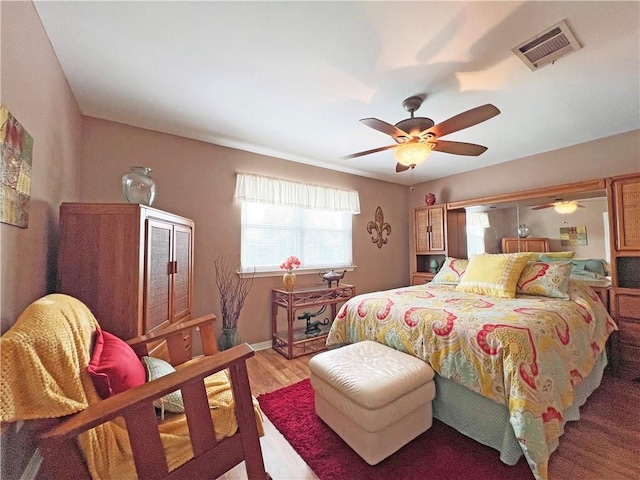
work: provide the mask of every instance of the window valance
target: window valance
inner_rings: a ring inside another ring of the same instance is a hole
[[[466,226],[476,226],[486,228],[490,226],[489,222],[488,213],[486,212],[466,212]]]
[[[254,174],[244,173],[237,173],[234,203],[251,202],[309,209],[319,209],[337,212],[349,212],[353,214],[360,214],[359,196],[357,191],[310,184]]]

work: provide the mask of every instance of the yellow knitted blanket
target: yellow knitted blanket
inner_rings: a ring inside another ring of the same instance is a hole
[[[80,411],[101,400],[86,370],[90,360],[93,338],[98,323],[87,307],[77,299],[61,294],[52,294],[38,300],[25,309],[17,321],[0,339],[0,422],[61,417]],[[124,421],[120,418],[99,426],[79,436],[78,442],[93,478],[104,480],[137,478]],[[237,431],[232,392],[227,372],[223,371],[207,378],[205,382],[210,405],[216,405],[211,411],[217,439],[233,435]],[[172,415],[158,426],[170,471],[193,457],[185,415]],[[262,416],[255,398],[254,405],[259,432],[263,435]]]

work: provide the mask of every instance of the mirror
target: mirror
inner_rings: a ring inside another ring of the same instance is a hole
[[[465,207],[467,215],[467,241],[468,255],[480,253],[503,253],[503,239],[509,239],[508,251],[537,251],[539,246],[545,242],[537,243],[532,239],[548,239],[548,251],[575,251],[575,258],[601,258],[610,261],[608,219],[606,189],[580,192],[556,197],[548,195],[520,200],[490,203]],[[576,201],[579,206],[574,213],[565,214],[556,212],[553,203],[561,201]],[[527,226],[528,232],[521,230],[522,237],[517,233],[520,225]],[[538,208],[544,205],[548,207]]]
[[[482,253],[502,253],[502,238],[518,236],[516,232],[518,224],[518,211],[517,204],[510,202],[506,203],[491,204],[474,206],[465,208],[466,212],[467,256]]]
[[[560,213],[552,206],[548,208],[539,209],[535,207],[548,204],[553,202],[540,203],[532,201],[518,202],[519,225],[525,224],[530,230],[529,238],[537,237],[549,239],[549,251],[571,251],[575,252],[574,258],[596,258],[605,259],[609,262],[609,253],[608,249],[609,237],[607,201],[604,191],[600,197],[588,197],[572,199],[576,201],[578,208],[572,213]]]

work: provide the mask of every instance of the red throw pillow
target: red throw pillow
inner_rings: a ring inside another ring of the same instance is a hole
[[[96,331],[96,339],[93,353],[87,370],[100,397],[104,399],[133,387],[144,384],[146,380],[146,374],[144,366],[131,347],[121,339],[99,328]]]

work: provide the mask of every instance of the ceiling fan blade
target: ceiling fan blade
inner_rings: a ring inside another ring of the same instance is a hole
[[[474,156],[480,155],[486,151],[487,147],[475,144],[460,142],[437,140],[432,150],[447,153],[459,155]]]
[[[402,137],[411,138],[409,134],[400,129],[393,125],[375,118],[366,118],[359,121],[372,128],[388,135],[394,138],[400,138]]]
[[[555,203],[550,203],[548,204],[539,205],[531,208],[533,209],[531,210],[536,210],[548,208],[556,206],[555,205]]]
[[[395,145],[390,145],[370,150],[360,152],[341,157],[340,158],[341,160],[345,160],[362,156],[383,151],[394,148],[398,146],[398,144],[393,144]]]
[[[397,163],[396,166],[396,172],[399,173],[408,170],[413,167],[404,165],[400,163]]]
[[[428,129],[420,134],[420,137],[427,133],[431,133],[436,137],[440,137],[472,126],[487,120],[501,113],[493,104],[487,104],[480,106],[459,114],[444,121]]]

